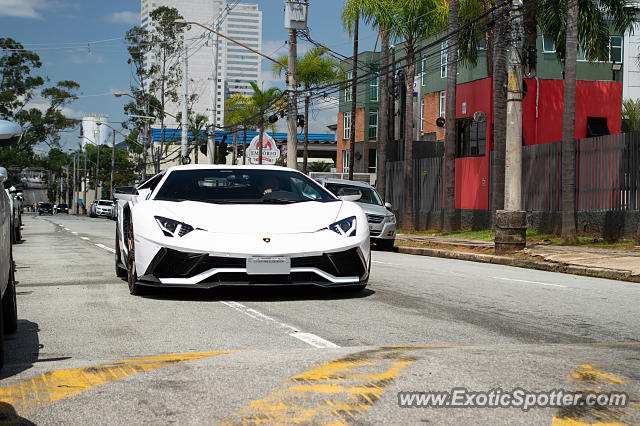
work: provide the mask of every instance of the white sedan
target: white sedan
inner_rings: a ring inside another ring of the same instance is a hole
[[[338,198],[306,175],[292,169],[270,166],[239,166],[189,165],[170,168],[135,187],[116,188],[114,192],[118,202],[118,215],[116,231],[116,272],[121,278],[126,276],[131,294],[139,293],[145,286],[210,288],[221,285],[274,285],[305,284],[361,290],[367,285],[371,262],[367,218],[362,209],[352,201],[360,194],[346,195]]]

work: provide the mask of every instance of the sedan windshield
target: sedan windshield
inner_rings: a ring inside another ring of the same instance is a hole
[[[226,204],[258,204],[262,203],[277,204],[285,204],[309,201],[329,202],[338,200],[334,196],[314,181],[300,173],[277,170],[245,169],[196,169],[194,170],[180,170],[172,171],[158,190],[154,198],[158,200],[173,201],[195,201]]]
[[[353,190],[360,191],[361,195],[360,199],[356,200],[356,202],[369,204],[381,206],[382,202],[378,194],[373,188],[369,188],[360,186],[344,184],[333,183],[327,182],[324,186],[337,196],[343,195],[345,189],[351,191]]]

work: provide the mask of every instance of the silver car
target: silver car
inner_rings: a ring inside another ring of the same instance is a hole
[[[334,195],[339,196],[347,195],[355,193],[359,193],[360,197],[354,200],[363,210],[367,216],[370,230],[371,241],[381,248],[387,250],[393,249],[396,233],[396,217],[391,211],[391,203],[383,203],[381,198],[373,186],[363,182],[329,178],[317,178],[316,180],[322,185],[331,191]]]
[[[97,201],[95,208],[95,215],[99,217],[102,216],[112,218],[115,207],[114,202],[110,200],[101,200],[103,199]]]

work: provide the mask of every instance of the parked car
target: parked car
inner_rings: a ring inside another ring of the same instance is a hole
[[[115,208],[114,202],[110,200],[98,200],[95,206],[95,215],[99,217],[106,217],[111,218],[113,215],[113,211]]]
[[[22,223],[21,212],[21,200],[17,196],[18,190],[13,186],[5,190],[8,196],[11,214],[10,218],[11,224],[11,235],[10,235],[12,244],[16,243],[22,239],[21,232]]]
[[[68,213],[69,208],[67,204],[61,203],[63,204],[58,204],[56,207],[56,213]]]
[[[116,188],[114,192],[118,202],[115,263],[116,275],[127,278],[131,294],[137,294],[147,286],[209,288],[227,284],[286,285],[314,285],[360,291],[367,285],[371,264],[369,231],[364,211],[347,196],[338,198],[306,175],[291,169],[272,166],[185,165],[170,168],[135,187]]]
[[[362,195],[355,202],[363,209],[367,216],[371,240],[373,242],[382,249],[389,250],[393,248],[396,234],[396,218],[394,214],[391,210],[392,207],[390,203],[383,203],[381,198],[374,187],[364,182],[353,181],[329,178],[317,178],[318,182],[337,196],[341,196],[347,191],[357,191]]]
[[[46,214],[53,215],[54,213],[54,209],[52,204],[51,203],[47,203],[41,202],[38,207],[38,214],[41,215]]]
[[[93,218],[96,217],[97,217],[96,212],[96,210],[97,200],[94,200],[90,205],[88,210],[89,216]]]
[[[4,334],[10,334],[15,332],[17,328],[17,307],[16,290],[14,274],[14,266],[10,236],[11,230],[11,206],[9,196],[4,189],[4,183],[8,177],[7,170],[0,166],[0,291],[2,300],[0,304],[0,368],[4,362]],[[22,128],[16,123],[0,120],[0,147],[5,147],[19,142],[22,136]]]

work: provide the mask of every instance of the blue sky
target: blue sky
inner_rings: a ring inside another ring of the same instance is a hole
[[[2,37],[12,37],[40,55],[43,65],[38,73],[51,79],[52,83],[61,80],[74,80],[81,85],[80,99],[70,105],[66,112],[76,119],[87,113],[106,113],[111,121],[118,122],[124,119],[122,107],[127,100],[115,98],[111,93],[117,90],[126,90],[130,84],[131,71],[127,61],[128,56],[122,38],[127,30],[139,22],[140,1],[118,0],[102,1],[54,0],[0,0],[0,23]],[[346,55],[350,55],[352,43],[341,27],[340,14],[345,0],[311,0],[309,23],[311,37]],[[283,26],[283,0],[253,0],[246,3],[258,3],[263,13],[263,52],[275,56],[286,54],[286,48],[276,49],[284,43],[288,36]],[[323,105],[318,107],[311,122],[313,131],[325,132],[327,124],[335,124],[337,109],[332,110]],[[360,51],[372,50],[377,35],[365,27],[361,32]],[[275,83],[270,73],[270,64],[266,61],[263,65],[263,76],[265,87]],[[64,143],[69,146],[75,146],[78,132],[74,131],[73,135],[65,136]],[[301,42],[299,50],[304,51],[308,46]],[[202,21],[208,21],[210,17],[203,17]]]

